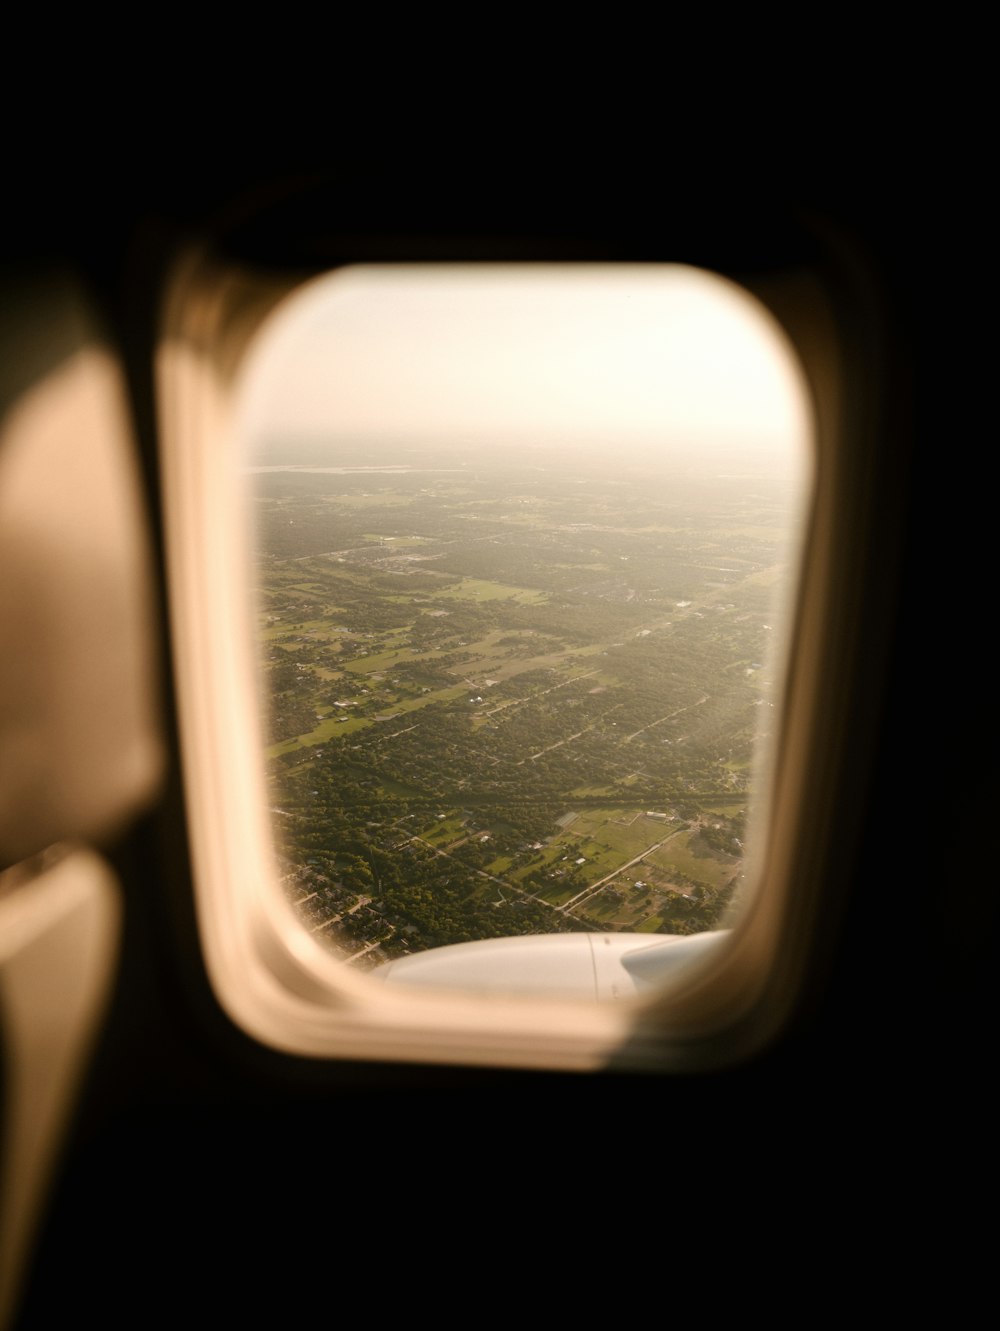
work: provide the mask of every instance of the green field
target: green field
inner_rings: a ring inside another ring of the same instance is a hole
[[[527,604],[541,604],[549,599],[547,593],[534,589],[505,585],[500,583],[464,577],[459,585],[442,589],[437,595],[438,599],[448,600],[452,599],[476,602],[495,600],[510,600]]]

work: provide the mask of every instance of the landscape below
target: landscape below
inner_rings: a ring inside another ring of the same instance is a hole
[[[782,665],[781,617],[794,557],[797,496],[772,460],[691,456],[624,463],[614,450],[567,459],[539,449],[365,448],[278,448],[254,477],[262,689],[269,719],[271,802],[285,886],[308,927],[346,961],[366,969],[413,952],[475,939],[581,930],[690,934],[731,922],[746,891],[747,822],[761,779]]]

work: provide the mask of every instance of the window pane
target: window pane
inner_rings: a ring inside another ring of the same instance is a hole
[[[694,268],[662,266],[377,266],[349,268],[302,287],[267,323],[243,371],[239,429],[254,480],[259,636],[273,817],[286,887],[306,926],[347,962],[364,969],[442,945],[508,936],[584,932],[685,936],[729,926],[746,897],[753,808],[763,793],[811,455],[807,404],[797,365],[768,314],[732,283]]]

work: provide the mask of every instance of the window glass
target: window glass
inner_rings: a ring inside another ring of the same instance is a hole
[[[787,621],[811,466],[809,417],[800,369],[766,310],[733,283],[686,265],[349,267],[303,286],[267,322],[244,365],[237,429],[253,484],[258,632],[272,817],[285,889],[308,928],[348,964],[365,970],[449,944],[541,934],[696,935],[730,926],[753,887],[750,853],[779,709]]]

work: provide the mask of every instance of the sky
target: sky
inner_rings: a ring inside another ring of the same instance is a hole
[[[245,362],[239,397],[238,429],[257,460],[265,463],[267,443],[298,436],[454,440],[538,439],[584,446],[641,440],[729,451],[743,446],[801,463],[809,449],[809,416],[802,372],[779,326],[756,300],[728,280],[685,265],[357,265],[313,280],[287,298],[265,323]]]

